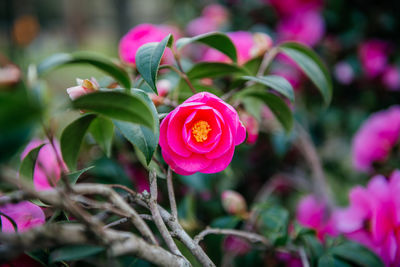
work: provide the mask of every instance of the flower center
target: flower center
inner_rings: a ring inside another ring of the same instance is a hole
[[[197,142],[202,142],[206,141],[208,137],[208,133],[211,131],[211,127],[210,126],[206,121],[201,120],[197,122],[196,122],[192,128],[192,133]]]

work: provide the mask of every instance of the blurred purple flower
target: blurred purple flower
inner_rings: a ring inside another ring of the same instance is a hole
[[[285,17],[280,21],[277,27],[278,40],[281,42],[284,41],[295,41],[303,43],[307,45],[313,46],[317,44],[322,38],[325,32],[325,24],[323,19],[321,15],[318,11],[309,10],[307,11],[302,11],[295,13],[291,16]]]
[[[384,71],[382,77],[382,82],[385,87],[389,90],[393,91],[397,91],[400,90],[400,71],[398,67],[394,65],[389,65],[391,66],[387,66]]]
[[[397,266],[400,261],[400,171],[396,170],[391,176],[389,182],[384,176],[380,175],[374,176],[368,184],[366,188],[359,186],[352,189],[349,195],[350,201],[350,207],[337,211],[337,224],[338,230],[346,235],[346,237],[367,246],[381,257],[386,266]]]
[[[373,114],[364,122],[353,138],[352,151],[352,160],[355,168],[360,171],[372,171],[372,163],[386,160],[392,149],[398,142],[400,134],[400,106],[393,106],[386,110],[380,111]]]
[[[367,78],[374,78],[380,75],[384,70],[387,64],[389,45],[387,42],[380,40],[376,39],[372,39],[365,42],[360,46],[359,51],[359,55],[361,62],[363,70]]]
[[[61,153],[60,146],[57,140],[53,141],[56,151],[54,150],[52,145],[50,144],[48,140],[33,139],[27,146],[24,150],[21,155],[21,160],[25,158],[29,152],[42,144],[45,144],[40,150],[37,158],[34,170],[33,177],[33,182],[36,190],[48,190],[53,188],[49,181],[54,185],[56,184],[61,177],[61,168],[67,171],[67,167],[62,159]],[[61,162],[62,166],[59,165],[59,159]]]
[[[284,252],[278,251],[276,254],[276,258],[280,261],[278,262],[284,263],[284,266],[287,267],[303,267],[302,261],[301,260],[299,256],[296,256],[288,252]]]
[[[274,7],[280,15],[291,15],[298,12],[299,12],[299,10],[305,11],[303,10],[316,10],[320,9],[323,5],[323,0],[263,0],[263,2],[267,3]]]
[[[334,68],[334,73],[336,80],[340,83],[345,85],[349,85],[354,79],[354,71],[350,64],[346,62],[342,61],[338,63],[337,63]]]
[[[232,252],[238,255],[244,255],[249,252],[249,251],[251,248],[250,244],[245,240],[239,237],[238,237],[230,235],[226,237],[223,244],[223,247],[225,251]]]
[[[335,225],[336,220],[334,214],[330,215],[326,205],[314,196],[309,195],[303,198],[302,198],[297,207],[296,217],[298,221],[302,226],[310,228],[316,231],[317,237],[323,242],[325,235],[333,236],[337,235],[337,231]]]

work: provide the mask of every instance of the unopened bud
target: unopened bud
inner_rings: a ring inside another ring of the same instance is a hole
[[[221,196],[222,202],[223,207],[227,213],[238,216],[245,217],[247,216],[247,205],[245,200],[242,195],[234,191],[230,190],[227,190],[223,192]]]

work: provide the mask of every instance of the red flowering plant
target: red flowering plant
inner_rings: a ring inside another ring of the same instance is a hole
[[[11,265],[26,257],[45,266],[91,264],[96,266],[150,264],[161,266],[233,266],[241,263],[247,266],[385,266],[398,266],[396,262],[400,257],[398,217],[395,210],[400,201],[396,196],[398,172],[394,172],[388,181],[382,176],[375,176],[366,189],[358,186],[350,193],[350,208],[340,208],[334,204],[332,189],[325,176],[322,164],[303,116],[309,115],[305,95],[292,87],[303,87],[305,79],[319,96],[318,105],[328,108],[332,98],[332,83],[329,71],[317,53],[312,49],[323,37],[325,25],[320,12],[322,1],[288,1],[304,8],[290,8],[279,1],[270,1],[283,19],[277,26],[277,39],[264,32],[237,31],[217,32],[229,23],[229,13],[223,6],[213,5],[205,9],[200,17],[188,24],[186,35],[175,26],[165,25],[141,24],[133,28],[119,41],[119,60],[85,52],[55,54],[28,69],[25,81],[20,77],[0,91],[0,176],[2,184],[0,202],[0,260]],[[384,164],[397,149],[399,132],[372,117],[356,136],[353,152],[356,168],[372,173],[376,162]],[[64,105],[59,105],[53,110],[44,94],[46,78],[57,68],[82,64],[103,72],[107,76],[95,78],[81,77],[64,89]],[[360,48],[362,61],[369,61],[368,54],[385,54],[369,46]],[[396,106],[385,113],[393,124],[398,118]],[[396,79],[394,66],[384,79],[391,84]],[[348,64],[338,65],[334,73],[349,73]],[[312,193],[300,200],[296,190]],[[365,135],[374,140],[368,146],[363,142]],[[272,174],[272,178],[260,181],[258,177]],[[350,83],[353,75],[347,75],[342,82]],[[370,192],[378,193],[368,200],[365,195]],[[386,62],[378,74],[385,73]],[[383,135],[390,135],[390,145],[386,140]],[[383,208],[390,205],[390,213]]]

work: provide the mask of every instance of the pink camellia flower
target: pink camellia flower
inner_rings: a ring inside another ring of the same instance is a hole
[[[387,64],[388,56],[389,45],[387,42],[380,40],[374,39],[366,42],[361,45],[359,49],[359,55],[364,73],[369,78],[374,78],[381,74],[384,70]]]
[[[210,32],[219,30],[227,21],[229,16],[227,10],[223,6],[216,4],[212,4],[207,6],[203,9],[201,17],[196,18],[189,23],[186,29],[187,33],[191,36],[194,36]]]
[[[244,255],[248,253],[250,251],[251,247],[251,246],[248,241],[247,241],[242,238],[235,236],[229,235],[224,239],[223,246],[224,250],[229,252],[234,253],[237,255]]]
[[[337,231],[335,226],[336,220],[334,214],[330,215],[325,204],[312,195],[310,195],[303,198],[299,203],[297,210],[296,217],[298,221],[302,226],[310,228],[316,231],[317,237],[323,242],[325,235],[333,236],[337,235]]]
[[[349,64],[346,62],[340,62],[336,64],[334,68],[334,73],[335,77],[341,84],[348,85],[354,80],[354,71],[350,64]]]
[[[236,48],[238,56],[238,63],[241,65],[253,58],[263,54],[267,51],[272,47],[273,43],[272,39],[268,35],[261,33],[257,33],[253,34],[249,32],[241,31],[231,32],[226,34],[230,37]],[[232,62],[227,56],[220,52],[214,49],[210,48],[206,50],[206,51],[201,60],[201,61],[220,62]]]
[[[74,87],[67,88],[67,92],[71,100],[74,100],[79,97],[86,94],[97,91],[99,89],[99,85],[96,80],[93,76],[90,80],[86,79],[85,80],[79,79],[77,79],[77,83],[78,85]]]
[[[271,5],[277,10],[280,15],[291,15],[295,13],[299,12],[299,10],[317,10],[321,8],[323,4],[323,0],[264,0],[262,1],[267,2]]]
[[[191,97],[177,107],[164,118],[160,127],[160,138],[159,142],[162,150],[162,154],[164,159],[176,173],[183,175],[190,175],[197,172],[206,173],[215,173],[223,170],[228,166],[232,159],[234,152],[235,146],[243,142],[246,136],[246,132],[245,128],[240,121],[237,113],[235,109],[213,94],[206,92],[201,92]]]
[[[234,191],[230,190],[225,190],[221,195],[222,205],[226,212],[230,213],[229,214],[241,216],[246,216],[247,212],[247,205],[245,200],[242,195]]]
[[[386,266],[399,266],[400,258],[400,171],[395,170],[388,181],[383,175],[378,175],[372,178],[366,188],[358,186],[352,189],[349,196],[350,200],[350,207],[337,211],[337,227],[340,232],[344,233],[346,237],[362,244],[374,251],[382,259]]]
[[[396,106],[389,107],[389,109],[377,112],[371,115],[362,125],[353,138],[352,151],[352,158],[354,167],[358,170],[367,172],[373,169],[373,163],[385,161],[389,155],[393,147],[398,143],[400,134],[400,106]]]
[[[325,24],[323,18],[319,12],[310,10],[311,11],[304,11],[298,12],[288,17],[283,18],[279,23],[277,27],[278,41],[295,41],[303,43],[312,46],[316,45],[322,38],[325,32]]]
[[[59,143],[55,140],[53,141],[57,151],[54,151],[53,147],[47,140],[43,141],[38,139],[33,139],[27,146],[24,150],[21,156],[21,160],[26,157],[29,152],[42,144],[45,144],[40,150],[37,158],[33,176],[33,182],[36,190],[45,190],[52,189],[52,185],[48,183],[50,180],[53,185],[55,185],[61,177],[61,168],[68,170],[64,162],[62,162],[62,166],[60,167],[57,157],[62,160],[60,148]]]
[[[387,66],[384,71],[382,77],[382,82],[385,87],[389,90],[393,91],[397,91],[400,90],[400,71],[398,67],[396,66],[394,66],[390,65],[392,66]]]
[[[8,204],[0,207],[1,212],[9,217],[16,223],[18,232],[23,232],[31,228],[44,224],[45,220],[45,215],[40,207],[28,201],[24,201],[16,204]],[[2,224],[1,230],[4,232],[10,233],[15,231],[14,227],[11,221],[10,221],[4,216],[0,216]]]
[[[253,144],[257,142],[259,131],[259,124],[257,120],[252,116],[248,113],[243,111],[239,113],[240,118],[243,123],[245,127],[247,132],[247,136],[246,143],[249,144]]]
[[[120,41],[119,46],[119,56],[125,63],[135,65],[135,58],[137,50],[143,45],[147,43],[154,42],[159,42],[169,34],[172,33],[175,38],[179,38],[180,35],[178,30],[172,26],[164,25],[140,24],[131,29]],[[163,57],[164,60],[171,61],[172,59],[172,53],[167,49]]]

